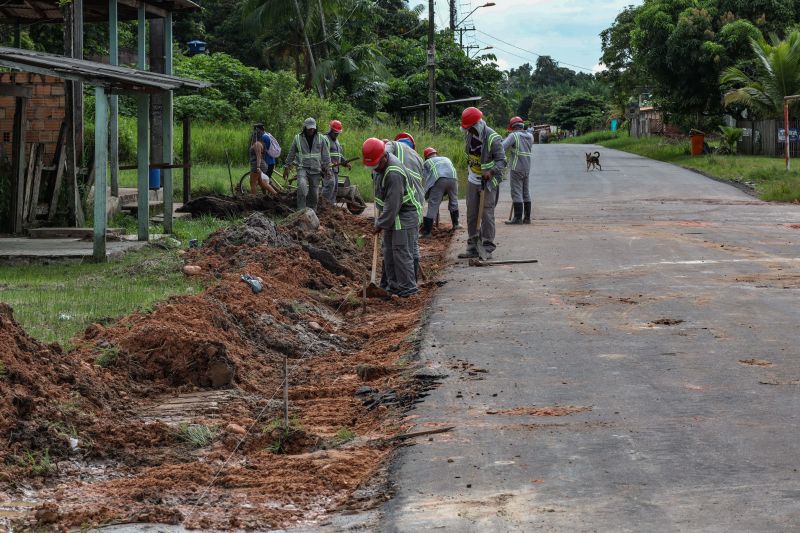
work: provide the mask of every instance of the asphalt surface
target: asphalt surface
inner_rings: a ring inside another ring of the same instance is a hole
[[[397,495],[382,510],[379,528],[385,531],[776,531],[800,530],[800,433],[798,427],[800,404],[800,228],[799,206],[763,203],[734,188],[677,167],[601,148],[603,172],[585,172],[585,146],[536,145],[532,184],[535,220],[532,226],[498,226],[496,259],[539,259],[540,264],[476,268],[460,263],[449,272],[435,302],[421,356],[428,365],[446,370],[450,376],[410,415],[418,430],[454,424],[454,431],[424,439],[401,451],[391,473]],[[562,416],[537,416],[539,407],[584,407],[584,411]],[[502,219],[511,209],[506,186],[496,213]],[[452,256],[464,247],[462,234]]]

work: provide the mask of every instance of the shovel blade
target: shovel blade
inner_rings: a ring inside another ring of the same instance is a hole
[[[367,298],[389,298],[389,293],[384,289],[374,283],[370,282],[364,289],[364,293]]]

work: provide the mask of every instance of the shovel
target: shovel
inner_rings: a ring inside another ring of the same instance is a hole
[[[364,288],[364,298],[388,298],[389,296],[388,292],[376,283],[376,274],[378,254],[380,236],[376,233],[374,240],[373,254],[372,267],[370,281]]]
[[[482,261],[485,261],[489,259],[489,253],[485,250],[480,232],[484,208],[484,204],[486,181],[482,179],[482,185],[479,200],[478,215],[476,229],[477,236],[474,238],[477,251],[479,256]]]

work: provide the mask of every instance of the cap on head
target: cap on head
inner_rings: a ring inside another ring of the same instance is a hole
[[[342,123],[338,120],[332,120],[330,123],[330,130],[337,134],[342,132],[343,131],[343,127]]]
[[[434,155],[438,155],[438,153],[436,149],[432,147],[426,147],[424,151],[424,159],[426,160],[429,158]]]
[[[372,167],[377,166],[381,159],[385,153],[385,142],[376,138],[369,138],[362,144],[362,161],[365,166]]]
[[[304,124],[303,124],[305,129],[315,129],[317,128],[317,124],[315,119],[313,118],[309,118],[305,119]]]
[[[508,131],[512,131],[512,130],[524,127],[524,122],[522,118],[518,116],[515,116],[510,119],[507,129]]]
[[[483,118],[483,114],[478,108],[474,107],[468,107],[462,112],[461,127],[465,129],[470,128],[474,126]]]
[[[405,141],[405,144],[409,145],[411,148],[415,148],[415,142],[413,136],[406,132],[401,132],[396,135],[394,140],[401,142]]]
[[[263,123],[259,122],[259,123],[254,124],[254,128],[256,129],[263,130],[265,129],[265,127]]]

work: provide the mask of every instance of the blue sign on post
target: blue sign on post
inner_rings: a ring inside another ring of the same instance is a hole
[[[798,129],[794,129],[790,128],[789,131],[789,138],[790,142],[797,142],[800,140],[800,136],[798,133]],[[786,134],[784,128],[780,128],[778,131],[778,143],[785,143],[786,139]]]
[[[612,132],[616,132],[618,129],[618,119],[614,118],[611,122],[611,130]]]

